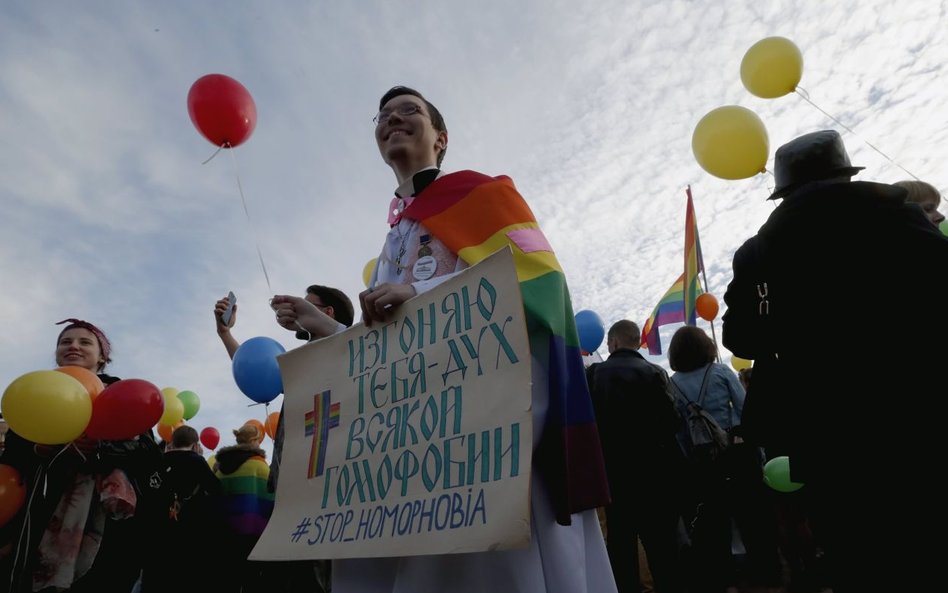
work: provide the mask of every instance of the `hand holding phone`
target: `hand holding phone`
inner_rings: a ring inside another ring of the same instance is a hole
[[[227,297],[227,305],[225,309],[221,315],[221,320],[224,325],[229,327],[233,316],[234,310],[236,303],[236,297],[234,293],[230,291]]]

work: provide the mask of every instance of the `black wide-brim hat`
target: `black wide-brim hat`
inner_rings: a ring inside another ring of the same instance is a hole
[[[865,167],[853,167],[839,133],[834,130],[823,130],[801,136],[779,147],[775,154],[774,172],[776,189],[767,199],[774,199],[783,197],[804,184],[815,181],[837,177],[852,177]]]

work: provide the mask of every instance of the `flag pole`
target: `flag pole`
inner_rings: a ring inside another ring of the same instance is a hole
[[[696,213],[694,214],[695,222],[694,226],[695,238],[699,256],[699,261],[701,272],[701,276],[703,280],[703,291],[708,293],[708,282],[702,256],[700,250],[700,242]],[[720,347],[717,340],[715,327],[713,319],[709,321],[712,333],[712,338],[716,348],[716,354],[717,362],[721,363]],[[694,209],[690,183],[686,190],[687,195],[692,204],[692,209]]]

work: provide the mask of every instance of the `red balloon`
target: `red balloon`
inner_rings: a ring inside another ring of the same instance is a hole
[[[695,304],[696,313],[703,319],[709,321],[713,321],[717,316],[719,309],[719,304],[716,298],[709,293],[703,293],[697,297]]]
[[[245,87],[232,78],[221,74],[209,74],[200,78],[191,86],[187,101],[189,114],[193,123],[203,136],[216,146],[233,148],[241,144],[249,138],[256,126],[256,108],[252,97]]]
[[[25,502],[27,492],[19,473],[14,467],[0,463],[0,527],[6,525],[18,512]]]
[[[164,402],[161,392],[155,385],[140,379],[126,379],[114,383],[106,387],[93,403],[92,418],[85,433],[88,438],[107,440],[125,440],[149,431],[159,420],[164,410]]]
[[[205,427],[200,434],[200,438],[202,445],[212,450],[216,449],[220,441],[220,435],[217,429],[210,427]]]

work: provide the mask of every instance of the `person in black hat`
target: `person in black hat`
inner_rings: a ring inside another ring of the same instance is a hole
[[[853,167],[840,136],[835,130],[824,130],[804,135],[782,146],[776,151],[774,173],[776,184],[775,190],[768,199],[784,198],[806,184],[818,181],[848,181],[865,167]]]
[[[914,590],[907,581],[930,582],[936,564],[926,562],[926,525],[942,509],[927,481],[928,466],[944,448],[939,423],[944,416],[943,367],[948,348],[929,319],[941,288],[935,270],[948,270],[948,241],[915,205],[906,203],[906,190],[890,185],[850,180],[863,168],[852,166],[838,132],[827,130],[804,135],[777,149],[774,168],[776,188],[770,199],[783,199],[759,231],[735,252],[732,279],[724,296],[723,344],[738,356],[754,360],[754,380],[747,395],[742,422],[745,438],[764,446],[769,456],[789,455],[792,480],[803,483],[813,504],[817,528],[831,565],[834,593],[888,589]],[[815,377],[816,363],[834,370]]]

